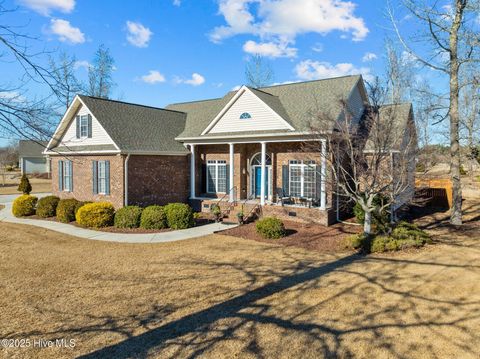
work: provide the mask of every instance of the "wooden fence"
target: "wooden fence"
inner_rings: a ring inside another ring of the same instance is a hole
[[[437,206],[447,206],[451,208],[453,200],[453,192],[452,183],[450,179],[416,179],[416,190],[419,195],[423,198],[429,198],[430,205]]]

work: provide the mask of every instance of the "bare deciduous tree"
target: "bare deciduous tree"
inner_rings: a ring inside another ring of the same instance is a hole
[[[410,196],[414,188],[414,179],[411,175],[415,167],[416,134],[413,121],[402,125],[401,120],[411,115],[404,110],[412,107],[396,105],[382,106],[377,99],[386,93],[376,83],[371,89],[372,104],[368,106],[362,116],[350,109],[348,103],[340,99],[339,104],[343,113],[340,120],[322,112],[315,114],[311,122],[311,129],[318,137],[318,141],[309,142],[305,146],[307,151],[322,153],[320,143],[322,139],[326,139],[329,151],[325,158],[328,168],[329,175],[327,180],[334,193],[345,202],[359,204],[365,213],[364,234],[370,234],[372,230],[372,216],[377,212],[396,210],[399,204],[403,203],[406,196]],[[409,131],[404,136],[403,129]]]
[[[30,50],[29,44],[38,40],[20,32],[21,27],[8,25],[7,21],[1,21],[0,30],[0,45],[1,49],[0,56],[4,62],[8,62],[10,66],[18,68],[20,75],[16,81],[10,81],[4,80],[0,85],[0,133],[10,138],[27,138],[37,141],[44,140],[50,136],[54,123],[50,101],[57,93],[55,81],[49,70],[40,64],[42,56],[46,52],[34,52]],[[47,88],[48,95],[41,97],[31,97],[28,89],[33,83]],[[15,10],[6,9],[4,2],[0,2],[0,18]]]
[[[452,0],[450,5],[435,1],[431,4],[420,0],[401,0],[410,15],[422,26],[424,31],[420,35],[412,36],[408,39],[403,35],[396,19],[393,8],[389,5],[388,11],[396,33],[406,52],[413,57],[421,64],[445,75],[449,81],[449,97],[450,157],[451,175],[453,187],[453,203],[451,213],[451,223],[455,225],[462,225],[462,196],[460,170],[461,163],[460,142],[460,133],[459,129],[460,123],[459,98],[460,91],[459,78],[461,65],[479,60],[479,37],[474,25],[478,16],[479,6],[478,0]],[[422,51],[412,48],[415,42],[421,42],[427,49]]]
[[[88,73],[88,78],[89,84],[88,95],[103,98],[109,98],[111,94],[112,89],[115,85],[113,78],[113,72],[115,68],[115,62],[108,49],[103,43],[98,49],[95,54],[92,64],[89,68]]]
[[[251,57],[247,63],[245,70],[245,74],[248,86],[255,88],[265,87],[271,84],[274,78],[274,74],[273,70],[271,66],[262,56],[257,54]]]
[[[60,112],[64,112],[70,105],[76,94],[83,92],[82,85],[75,75],[75,66],[76,60],[75,56],[70,56],[65,52],[61,52],[57,61],[52,57],[49,58],[50,69],[51,73],[55,80],[55,87],[59,104],[61,108]]]

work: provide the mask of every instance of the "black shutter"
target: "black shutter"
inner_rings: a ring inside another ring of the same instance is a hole
[[[88,138],[92,138],[92,117],[89,113],[88,118]]]
[[[68,161],[69,173],[70,177],[69,178],[69,184],[70,192],[73,192],[73,163],[72,161]]]
[[[93,193],[94,195],[98,194],[98,179],[97,181],[98,175],[97,177],[98,169],[98,161],[92,161],[92,175]]]
[[[76,137],[77,139],[80,138],[80,116],[76,116]]]
[[[201,188],[202,194],[208,193],[207,192],[207,168],[206,164],[202,164],[202,167],[201,172],[202,170],[201,177]]]
[[[229,193],[229,190],[231,189],[230,185],[231,187],[230,181],[230,177],[229,170],[230,172],[230,167],[227,163],[226,168],[226,193]]]
[[[105,190],[106,188],[105,193],[106,195],[110,195],[110,161],[105,161],[105,175],[106,181]]]
[[[283,165],[282,168],[282,186],[283,196],[287,196],[288,197],[290,195],[289,190],[289,166],[287,165]]]
[[[59,160],[61,161],[58,161],[58,183],[59,191],[63,191],[63,161]]]

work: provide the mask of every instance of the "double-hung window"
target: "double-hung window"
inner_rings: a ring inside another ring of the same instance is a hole
[[[76,138],[80,139],[91,138],[92,136],[92,119],[91,115],[86,114],[88,115],[80,115],[76,117]]]
[[[110,161],[93,161],[93,167],[92,165],[93,174],[92,178],[93,182],[93,194],[110,195]]]
[[[80,116],[80,136],[81,138],[85,138],[88,137],[88,128],[89,126],[88,115],[82,115],[84,116]]]
[[[227,165],[225,160],[207,160],[207,193],[226,193],[227,189]]]
[[[62,160],[58,162],[58,171],[59,189],[60,191],[71,192],[73,191],[73,165],[72,161],[68,160]]]
[[[289,163],[289,171],[290,195],[294,197],[315,198],[316,194],[316,178],[317,174],[315,161],[305,160],[306,161],[298,160],[291,160]]]

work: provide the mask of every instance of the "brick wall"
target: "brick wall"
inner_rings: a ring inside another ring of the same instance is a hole
[[[135,156],[130,157],[128,164],[128,194],[129,204],[135,204],[143,206],[154,204],[163,205],[174,202],[187,202],[189,197],[189,189],[190,167],[189,156]]]
[[[113,204],[115,208],[119,208],[123,206],[124,190],[124,158],[120,155],[111,155],[107,156],[69,156],[68,158],[57,156],[52,156],[52,190],[53,194],[58,196],[63,199],[68,198],[74,198],[83,201],[107,201]],[[92,161],[97,161],[110,160],[110,195],[93,194],[92,167]],[[72,169],[73,175],[73,192],[59,191],[58,174],[58,162],[61,160],[71,160],[73,165]]]

